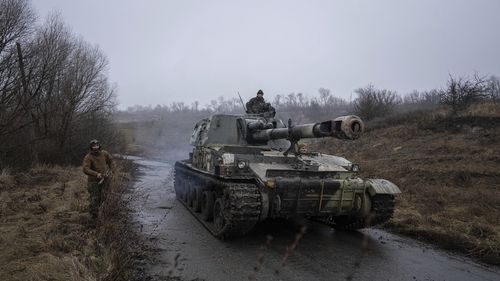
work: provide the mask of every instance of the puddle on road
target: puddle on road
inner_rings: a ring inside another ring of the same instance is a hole
[[[161,222],[169,211],[173,208],[173,204],[169,203],[174,196],[173,191],[173,165],[169,163],[145,159],[134,156],[127,156],[125,157],[132,160],[139,165],[139,171],[141,174],[134,185],[131,203],[131,207],[134,221],[139,225],[143,232],[149,235],[155,235],[152,232]]]

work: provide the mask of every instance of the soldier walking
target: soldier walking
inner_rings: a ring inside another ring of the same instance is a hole
[[[94,139],[90,141],[89,148],[89,153],[84,157],[83,164],[83,171],[88,177],[88,184],[87,186],[90,197],[89,208],[89,212],[93,220],[97,219],[99,208],[104,198],[104,193],[110,182],[110,177],[113,166],[113,160],[111,155],[106,151],[101,149],[100,142]]]

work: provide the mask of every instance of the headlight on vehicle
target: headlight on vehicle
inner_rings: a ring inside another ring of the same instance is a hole
[[[351,167],[351,171],[355,172],[359,172],[360,170],[360,166],[357,164],[352,164]]]
[[[245,161],[239,161],[237,165],[238,168],[240,169],[244,169],[246,166],[247,165]]]

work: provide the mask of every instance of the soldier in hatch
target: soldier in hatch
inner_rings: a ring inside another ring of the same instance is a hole
[[[113,160],[111,155],[106,151],[101,149],[100,143],[95,139],[90,141],[89,148],[89,153],[84,157],[83,164],[83,171],[88,177],[88,191],[90,195],[89,210],[90,215],[94,220],[97,219],[99,208],[104,198],[105,189],[109,186],[111,172],[113,168]]]
[[[275,108],[270,105],[270,103],[266,103],[263,97],[264,94],[262,90],[259,90],[256,97],[252,98],[249,102],[246,103],[246,107],[247,113],[252,114],[270,113],[273,117],[275,113]]]

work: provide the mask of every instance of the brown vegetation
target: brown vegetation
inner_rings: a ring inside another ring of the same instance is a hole
[[[134,272],[130,270],[134,261],[130,247],[130,234],[126,206],[123,202],[128,174],[123,172],[116,173],[100,213],[97,226],[90,220],[87,209],[88,203],[88,194],[86,190],[86,179],[80,168],[64,168],[57,166],[38,166],[24,173],[11,174],[8,170],[2,170],[0,177],[0,241],[2,248],[0,255],[0,280],[130,280]],[[122,163],[120,170],[124,171]]]
[[[452,115],[449,109],[408,113],[368,123],[366,134],[358,141],[349,142],[327,139],[318,141],[313,144],[317,150],[327,153],[339,155],[362,165],[362,176],[374,178],[385,178],[396,183],[402,190],[393,219],[385,225],[390,230],[428,241],[447,249],[461,251],[486,262],[498,264],[500,260],[500,225],[498,219],[500,215],[500,127],[500,104],[490,102],[473,105],[466,110]]]

